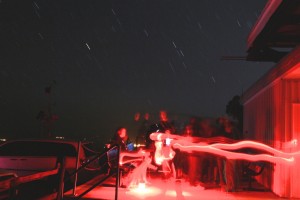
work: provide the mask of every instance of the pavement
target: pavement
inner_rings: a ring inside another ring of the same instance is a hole
[[[284,200],[290,198],[280,198],[270,191],[264,188],[256,182],[252,183],[253,188],[247,189],[248,183],[244,182],[240,184],[236,192],[226,192],[223,188],[213,184],[206,184],[200,183],[193,186],[183,179],[181,180],[162,180],[161,178],[153,177],[148,179],[149,183],[130,188],[118,187],[117,199],[124,200],[169,200],[173,199],[180,200],[197,200],[201,199],[206,200],[255,200],[259,199],[266,200]],[[103,184],[95,188],[82,197],[81,199],[96,200],[96,199],[107,200],[112,200],[116,198],[115,178],[111,177]],[[83,185],[77,187],[76,192],[79,195],[91,186],[95,184],[101,177],[96,178]],[[73,189],[65,193],[64,199],[77,199],[73,194]],[[257,191],[253,190],[254,187]]]

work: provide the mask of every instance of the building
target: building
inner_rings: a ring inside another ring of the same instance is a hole
[[[270,61],[275,63],[274,67],[270,70],[245,92],[242,97],[242,102],[244,109],[244,125],[243,129],[245,138],[259,141],[283,151],[289,152],[300,151],[300,44],[300,0],[269,0],[249,35],[247,43],[248,47],[247,54],[247,61]],[[270,189],[276,194],[281,197],[296,198],[300,198],[300,192],[299,188],[300,182],[300,173],[297,171],[300,166],[300,160],[299,156],[291,166],[280,164],[269,164],[265,169],[261,176],[257,180]]]

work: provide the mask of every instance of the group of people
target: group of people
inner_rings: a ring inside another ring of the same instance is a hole
[[[240,168],[236,167],[240,164],[239,161],[228,159],[224,156],[220,155],[214,155],[209,153],[201,152],[190,154],[183,153],[182,160],[182,165],[183,171],[185,171],[189,178],[191,185],[198,185],[196,184],[204,185],[208,184],[218,186],[227,191],[230,192],[236,191],[237,189],[239,178],[241,174]],[[242,139],[241,132],[236,128],[237,126],[230,120],[226,117],[220,117],[216,120],[210,119],[203,119],[191,118],[189,123],[185,127],[183,134],[182,136],[191,137],[193,143],[203,142],[203,140],[209,144],[218,143],[236,142]]]
[[[193,185],[201,184],[207,182],[213,182],[230,192],[236,190],[238,179],[236,166],[237,166],[236,160],[229,160],[222,156],[216,155],[212,155],[207,153],[187,154],[174,149],[170,146],[168,146],[167,141],[164,141],[158,145],[163,149],[164,148],[174,152],[173,157],[163,164],[161,170],[165,172],[167,167],[170,175],[177,179],[185,178]],[[213,126],[211,120],[205,119],[200,120],[196,118],[190,118],[189,124],[186,124],[183,131],[179,132],[175,128],[174,124],[170,122],[166,111],[162,110],[159,115],[160,117],[160,122],[153,124],[148,124],[148,119],[144,121],[144,123],[141,127],[140,132],[136,137],[144,140],[146,149],[154,150],[157,147],[154,141],[150,139],[150,134],[153,132],[159,132],[167,134],[175,134],[192,138],[207,138],[220,136],[236,140],[242,139],[239,132],[235,127],[232,121],[225,117],[221,117],[216,120]],[[116,131],[110,143],[111,144],[119,144],[122,151],[133,151],[134,149],[133,142],[130,140],[125,127],[119,127]],[[153,152],[153,157],[155,156]]]

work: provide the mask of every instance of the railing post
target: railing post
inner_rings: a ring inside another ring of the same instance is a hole
[[[58,187],[57,198],[55,199],[59,200],[63,199],[64,193],[64,184],[65,168],[66,164],[65,159],[67,158],[63,157],[62,158],[60,162],[59,175],[59,185]]]
[[[116,181],[115,196],[115,200],[118,200],[118,192],[120,181],[120,175],[119,177],[120,170],[120,166],[119,168],[120,162],[120,145],[118,145],[117,148],[118,151],[117,156],[117,162]]]
[[[13,199],[16,198],[17,194],[18,196],[18,190],[16,182],[17,179],[15,177],[10,183],[9,195],[8,193],[9,197],[9,199]]]
[[[77,172],[78,170],[80,158],[81,141],[78,141],[77,155],[76,162],[76,170],[74,182],[73,191],[73,196],[76,196],[77,180],[78,180],[78,172]]]

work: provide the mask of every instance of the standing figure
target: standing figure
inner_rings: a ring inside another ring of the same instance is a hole
[[[160,166],[161,172],[164,174],[163,178],[166,179],[173,177],[171,178],[176,178],[176,173],[175,166],[173,162],[173,159],[176,153],[175,152],[172,148],[171,145],[171,137],[167,137],[170,135],[170,131],[168,129],[166,132],[161,134],[165,135],[165,139],[161,139],[155,140],[155,149],[154,160],[157,165]]]
[[[147,145],[147,141],[146,137],[149,130],[150,124],[149,120],[150,116],[149,113],[145,113],[144,115],[144,119],[141,123],[138,129],[138,131],[136,139],[136,144],[138,145],[145,146]]]
[[[163,132],[166,132],[164,131],[169,130],[173,135],[175,132],[175,128],[173,124],[169,122],[168,115],[167,117],[167,112],[165,110],[161,110],[160,113],[159,118],[160,116],[160,122],[159,124]]]
[[[237,162],[236,160],[228,159],[224,157],[219,156],[218,158],[217,156],[217,162],[221,187],[225,187],[226,192],[232,192],[236,191],[237,187],[238,177]],[[221,136],[236,140],[239,139],[239,135],[233,124],[230,120],[225,117],[220,117],[217,121],[219,128],[217,135],[217,136]]]
[[[119,146],[120,144],[121,151],[130,151],[134,150],[134,146],[132,142],[131,142],[127,133],[127,129],[124,127],[119,127],[116,131],[113,137],[110,142],[110,146],[118,144]]]
[[[194,154],[189,153],[187,154],[186,155],[187,162],[186,165],[189,184],[193,186],[197,186],[200,182],[202,173],[202,164],[203,156],[201,153],[196,155]],[[189,123],[190,124],[187,124],[185,128],[184,135],[190,142],[194,142],[193,139],[195,137],[199,137],[199,126],[197,118],[193,117],[191,117]]]

